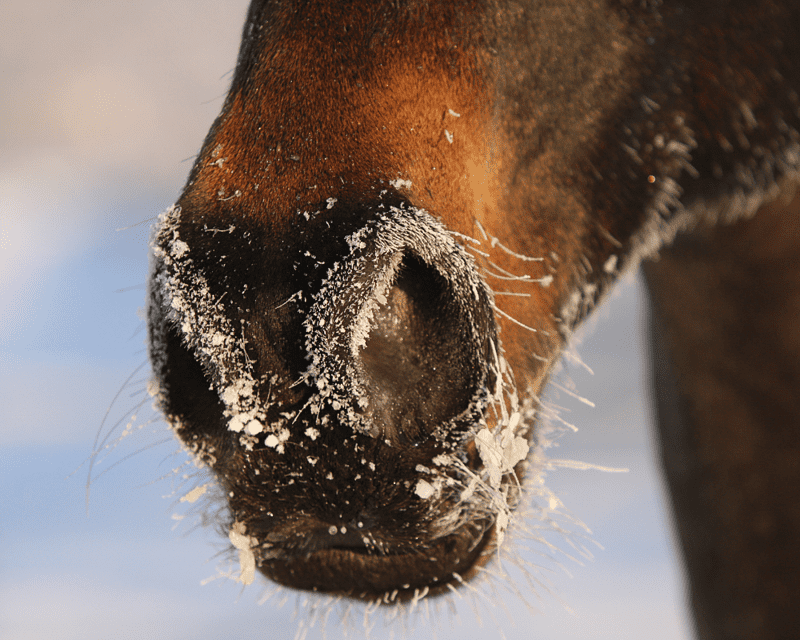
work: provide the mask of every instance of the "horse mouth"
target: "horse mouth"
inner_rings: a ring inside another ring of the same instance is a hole
[[[461,527],[458,531],[428,543],[417,542],[413,547],[407,544],[394,548],[389,545],[379,550],[365,545],[334,545],[308,552],[279,552],[278,557],[262,560],[259,569],[270,580],[292,588],[388,604],[446,593],[472,577],[491,557],[495,551],[495,525],[470,523]]]

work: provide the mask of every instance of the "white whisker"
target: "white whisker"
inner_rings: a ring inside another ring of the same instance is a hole
[[[564,386],[552,381],[551,384],[555,387],[571,396],[584,404],[593,408],[596,406],[592,401],[582,397]]]
[[[535,333],[539,331],[538,330],[523,323],[517,320],[497,307],[498,306],[494,306],[494,309],[498,314],[521,327]]]

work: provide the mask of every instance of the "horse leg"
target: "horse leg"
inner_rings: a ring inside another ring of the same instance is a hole
[[[663,249],[658,260],[644,265],[652,305],[650,323],[652,366],[662,458],[689,578],[691,602],[700,639],[796,638],[800,625],[800,500],[800,321],[800,192],[761,208],[755,217],[728,226],[702,227],[679,237],[671,247]]]

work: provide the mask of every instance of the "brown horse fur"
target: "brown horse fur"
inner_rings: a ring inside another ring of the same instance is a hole
[[[149,309],[150,349],[161,408],[184,444],[212,468],[229,501],[231,539],[246,563],[286,586],[388,601],[443,591],[474,574],[500,543],[535,431],[539,394],[571,333],[618,277],[644,260],[653,303],[654,366],[665,465],[687,563],[699,634],[705,638],[790,638],[800,629],[800,429],[798,424],[800,389],[800,204],[794,195],[800,170],[800,5],[789,0],[667,2],[630,0],[304,1],[253,0],[232,85],[177,204],[162,216],[154,237]]]

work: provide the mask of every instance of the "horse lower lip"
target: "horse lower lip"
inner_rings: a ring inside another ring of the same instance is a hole
[[[477,539],[464,531],[423,547],[418,546],[409,552],[402,551],[383,554],[362,549],[336,546],[301,554],[288,553],[280,557],[264,561],[259,568],[268,578],[290,587],[315,591],[341,594],[366,600],[385,599],[392,593],[389,601],[410,599],[421,590],[427,589],[428,594],[433,595],[449,591],[448,585],[468,578],[492,554],[487,552],[494,537],[494,527],[489,527]]]

